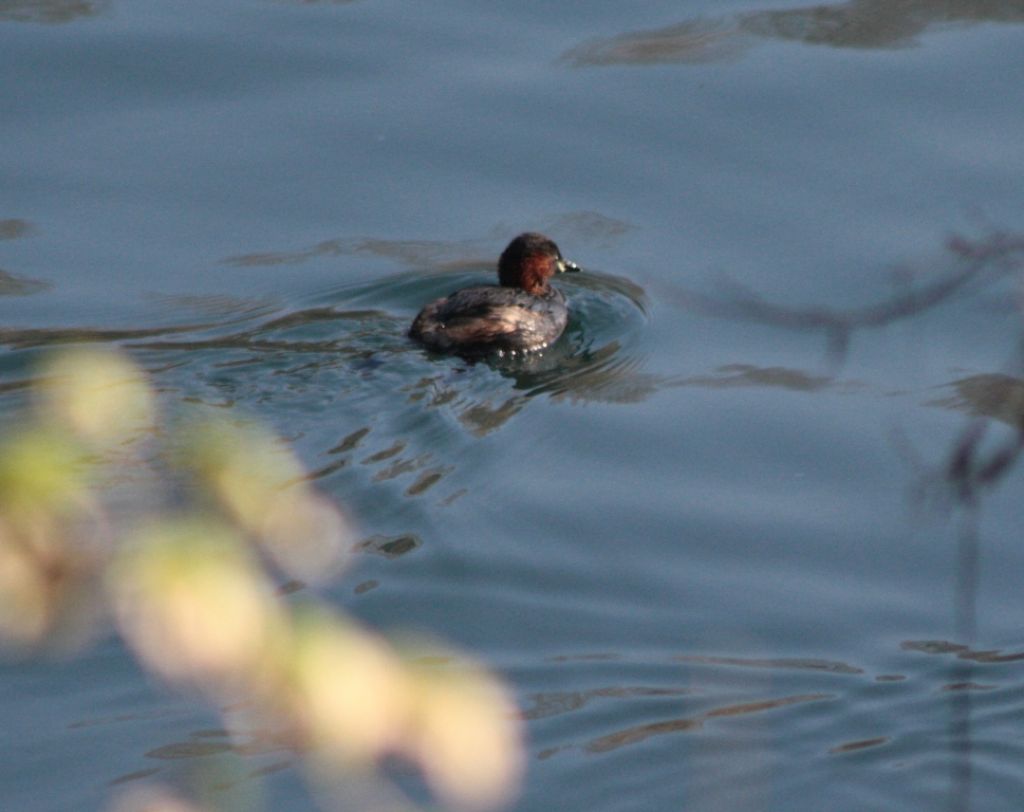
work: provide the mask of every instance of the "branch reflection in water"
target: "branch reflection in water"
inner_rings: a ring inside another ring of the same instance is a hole
[[[825,335],[829,373],[814,384],[822,387],[847,361],[853,337],[861,330],[875,329],[918,316],[938,306],[1008,278],[1020,285],[1024,280],[1024,234],[997,231],[978,239],[950,238],[945,247],[953,269],[915,285],[913,272],[903,267],[896,276],[901,288],[888,298],[862,307],[844,309],[821,306],[800,307],[773,301],[734,283],[722,284],[718,293],[710,294],[676,288],[665,292],[681,307],[707,315],[762,324],[788,330]],[[1015,466],[1024,448],[1024,415],[1020,404],[1024,387],[1024,333],[1008,348],[1013,376],[1002,372],[957,379],[949,385],[955,393],[931,404],[964,411],[975,417],[954,439],[939,477],[960,509],[952,606],[955,634],[966,651],[976,637],[979,566],[981,543],[979,528],[982,494],[998,485]],[[950,810],[970,809],[972,773],[971,690],[950,690],[949,738],[953,759]],[[972,657],[959,656],[951,668],[951,685],[974,686]],[[988,439],[993,419],[1004,423],[1010,430],[990,443]],[[852,3],[851,8],[876,4]],[[905,8],[919,4],[895,4]],[[957,4],[958,9],[972,4]]]
[[[109,0],[36,0],[8,0],[0,5],[0,21],[28,23],[58,24],[71,22],[83,17],[91,17],[103,13],[110,4]]]
[[[698,64],[738,58],[760,40],[773,39],[839,48],[886,49],[907,47],[916,44],[919,37],[937,29],[983,23],[1024,24],[1024,9],[1019,2],[993,2],[985,0],[851,0],[849,2],[751,12],[711,19],[694,19],[657,29],[631,32],[583,43],[566,52],[561,60],[575,67],[619,65]]]

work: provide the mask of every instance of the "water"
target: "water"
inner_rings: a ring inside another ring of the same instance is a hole
[[[372,2],[70,3],[0,2],[0,270],[0,412],[9,427],[33,362],[50,343],[85,337],[126,346],[154,375],[168,402],[196,401],[265,420],[290,439],[322,488],[347,508],[373,547],[327,596],[380,629],[424,631],[470,650],[510,680],[528,724],[530,766],[516,810],[1017,809],[1024,781],[1020,465],[965,502],[942,474],[979,419],[989,421],[981,458],[1015,439],[1020,381],[1017,275],[982,261],[983,277],[924,311],[849,329],[813,329],[783,308],[864,309],[968,268],[946,239],[1021,232],[1024,209],[1024,6],[1019,2],[851,2],[813,7],[731,2],[566,5]],[[209,713],[150,684],[114,640],[69,663],[6,663],[0,673],[0,792],[5,810],[102,809],[115,789],[225,764],[268,810],[311,807],[289,756],[232,754]],[[563,280],[574,314],[566,338],[532,368],[427,357],[403,333],[422,302],[488,275],[506,240],[525,229],[543,230],[590,273]],[[699,292],[733,313],[720,319]]]

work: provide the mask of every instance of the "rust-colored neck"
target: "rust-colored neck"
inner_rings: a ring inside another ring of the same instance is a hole
[[[545,293],[549,287],[547,281],[553,274],[551,257],[540,254],[533,254],[524,258],[521,264],[520,277],[518,281],[518,286],[528,293],[538,295]]]

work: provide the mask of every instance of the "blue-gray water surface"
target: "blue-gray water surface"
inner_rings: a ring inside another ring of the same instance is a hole
[[[326,593],[329,600],[383,631],[426,633],[470,651],[510,682],[527,725],[529,766],[514,810],[1019,810],[1024,796],[1024,606],[1020,443],[1024,397],[1019,306],[1024,225],[1024,4],[1019,0],[850,0],[814,6],[768,0],[581,4],[258,0],[203,2],[0,0],[0,418],[11,430],[35,361],[52,346],[85,339],[124,347],[150,371],[168,403],[197,403],[262,419],[290,440],[318,483],[356,522],[370,549]],[[22,812],[104,809],[119,789],[149,780],[177,781],[219,759],[271,810],[314,807],[291,758],[233,752],[206,709],[153,685],[112,638],[68,662],[10,661],[0,666],[0,808]],[[420,305],[461,285],[487,280],[507,239],[528,228],[546,232],[588,272],[560,281],[574,314],[565,337],[534,363],[502,365],[430,356],[404,336]]]

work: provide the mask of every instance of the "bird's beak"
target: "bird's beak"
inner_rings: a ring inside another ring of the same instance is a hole
[[[557,270],[559,273],[570,272],[580,272],[582,268],[574,262],[559,258],[557,261]]]

